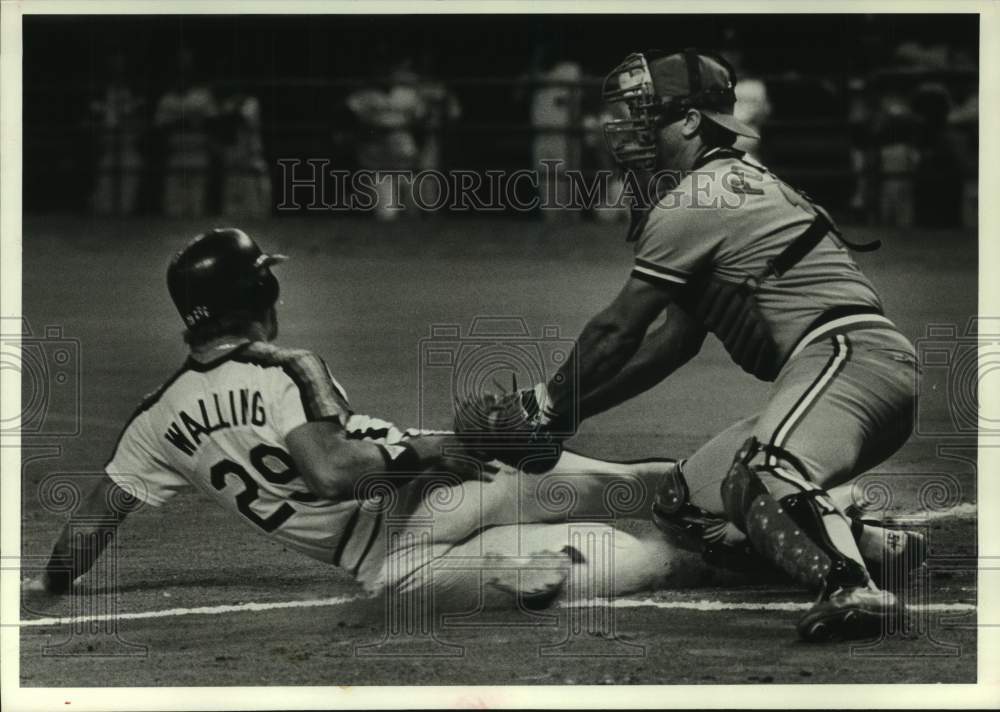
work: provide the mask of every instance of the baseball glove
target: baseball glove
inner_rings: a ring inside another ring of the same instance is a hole
[[[509,465],[528,472],[545,472],[552,468],[561,454],[561,441],[545,428],[542,423],[540,411],[534,389],[523,389],[509,392],[477,394],[456,402],[455,411],[454,430],[467,446]]]

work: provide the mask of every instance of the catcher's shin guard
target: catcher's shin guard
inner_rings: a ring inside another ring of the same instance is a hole
[[[765,478],[774,477],[773,468],[767,465],[749,466],[750,462],[760,450],[757,440],[751,439],[742,447],[721,486],[722,499],[728,515],[747,535],[755,551],[802,585],[815,590],[868,585],[869,577],[863,566],[843,554],[830,539],[823,522],[824,504],[833,510],[825,491],[818,489],[799,492],[776,500],[768,490]]]
[[[705,560],[712,565],[739,571],[747,571],[759,568],[760,561],[750,548],[746,537],[726,520],[712,515],[689,502],[689,487],[678,463],[665,473],[658,484],[652,507],[652,519],[657,526],[676,546],[694,552],[700,552]]]

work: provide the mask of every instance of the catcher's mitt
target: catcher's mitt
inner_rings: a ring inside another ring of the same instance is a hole
[[[465,398],[456,403],[454,429],[456,433],[468,447],[500,461],[528,472],[544,472],[552,468],[561,454],[560,439],[556,437],[542,425],[537,399],[533,390],[526,389],[497,394],[486,393]]]

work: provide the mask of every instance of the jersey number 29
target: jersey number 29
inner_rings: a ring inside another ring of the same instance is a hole
[[[235,499],[238,510],[254,524],[270,534],[280,526],[297,511],[287,502],[283,503],[272,513],[266,517],[261,516],[251,509],[251,504],[258,498],[259,490],[258,484],[243,466],[230,460],[221,460],[210,469],[210,479],[214,488],[220,491],[227,486],[227,475],[235,475],[245,486]],[[284,450],[264,444],[259,444],[250,453],[250,461],[258,473],[269,482],[281,485],[286,484],[295,478],[298,474],[290,457]],[[268,457],[274,458],[284,466],[284,470],[276,471],[266,462]]]

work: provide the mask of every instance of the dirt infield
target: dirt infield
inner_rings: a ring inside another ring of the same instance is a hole
[[[923,349],[931,326],[953,360],[933,363],[918,419],[918,432],[897,456],[863,479],[868,494],[886,513],[929,532],[931,548],[930,572],[913,597],[904,627],[871,644],[808,646],[794,640],[794,622],[810,597],[782,583],[730,586],[707,581],[698,587],[621,600],[616,606],[562,607],[546,613],[496,612],[440,621],[426,630],[392,631],[384,601],[362,599],[359,587],[339,573],[252,534],[250,530],[197,494],[182,495],[161,510],[146,506],[122,527],[115,561],[83,579],[82,594],[44,611],[25,611],[21,639],[21,681],[24,686],[227,685],[970,682],[976,680],[975,441],[948,403],[961,350],[976,339],[962,336],[976,308],[976,243],[962,233],[875,234],[861,229],[854,239],[883,238],[884,250],[858,259],[882,292],[888,315]],[[419,364],[434,325],[467,329],[476,317],[519,316],[536,338],[549,325],[551,338],[570,339],[615,293],[629,272],[630,250],[615,229],[586,223],[550,226],[528,221],[451,218],[381,225],[366,220],[314,217],[247,223],[265,248],[293,256],[277,270],[282,281],[281,342],[322,353],[356,409],[409,426],[440,427],[448,425],[447,401]],[[184,357],[179,323],[165,292],[165,265],[184,239],[221,220],[199,224],[146,220],[100,221],[61,217],[24,220],[24,312],[42,362],[61,343],[76,363],[46,371],[25,387],[24,403],[40,403],[35,431],[23,438],[23,567],[40,566],[65,515],[41,504],[38,487],[49,475],[99,473],[125,420],[141,397],[173,372]],[[734,420],[752,413],[766,391],[732,364],[717,343],[709,343],[697,361],[648,394],[585,424],[573,445],[587,454],[616,459],[685,455]],[[83,616],[76,624],[36,620],[40,617]],[[58,372],[76,381],[68,383],[43,380]],[[116,625],[99,618],[122,613]]]

